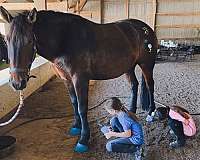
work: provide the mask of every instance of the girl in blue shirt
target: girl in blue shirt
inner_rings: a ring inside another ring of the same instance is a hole
[[[106,105],[106,109],[113,117],[110,121],[111,126],[104,134],[106,137],[108,139],[112,137],[117,137],[116,139],[108,141],[106,145],[106,149],[110,152],[132,153],[136,152],[135,153],[137,160],[141,159],[141,147],[140,147],[144,142],[144,140],[142,126],[139,124],[138,119],[134,113],[129,111],[124,107],[119,99],[113,96],[111,105]]]

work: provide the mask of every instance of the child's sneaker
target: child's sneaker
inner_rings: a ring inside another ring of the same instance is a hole
[[[142,147],[138,147],[137,151],[135,153],[135,160],[142,160],[143,158],[143,151]]]
[[[184,144],[183,144],[176,140],[177,141],[174,141],[169,144],[170,146],[170,148],[175,149],[175,148],[179,148],[184,146]]]
[[[101,131],[104,135],[105,134],[107,133],[111,130],[109,126],[105,126],[101,127]]]
[[[177,140],[177,136],[174,134],[173,130],[170,129],[169,133],[170,135],[170,139],[173,141]]]

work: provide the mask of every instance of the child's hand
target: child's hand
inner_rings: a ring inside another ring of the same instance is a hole
[[[115,135],[115,132],[111,131],[109,131],[109,132],[105,134],[105,136],[108,140],[109,139]]]
[[[185,125],[189,125],[189,120],[187,119],[185,119],[184,122]]]

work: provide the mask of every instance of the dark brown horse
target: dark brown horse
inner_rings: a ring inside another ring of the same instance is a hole
[[[143,22],[135,19],[122,20],[114,23],[102,24],[97,24],[76,15],[51,11],[41,11],[37,12],[35,8],[29,12],[27,11],[13,18],[7,10],[1,7],[0,10],[2,16],[10,25],[10,29],[7,38],[8,51],[10,62],[10,71],[11,75],[10,80],[14,88],[18,90],[24,89],[29,78],[29,71],[36,52],[53,63],[56,70],[62,79],[64,79],[68,87],[75,114],[75,122],[69,132],[74,135],[81,134],[80,138],[75,149],[76,151],[81,152],[87,151],[90,132],[87,118],[88,104],[88,88],[89,80],[104,80],[118,77],[123,74],[128,75],[132,88],[132,93],[130,110],[136,112],[136,108],[138,85],[134,70],[137,64],[141,67],[145,82],[143,86],[143,90],[147,90],[149,101],[149,117],[155,108],[154,99],[154,89],[153,70],[155,62],[155,56],[157,49],[157,39],[155,34],[149,26]]]

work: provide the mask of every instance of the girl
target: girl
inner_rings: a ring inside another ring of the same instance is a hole
[[[106,106],[106,110],[112,115],[115,116],[110,120],[111,128],[112,129],[108,128],[105,131],[105,126],[102,130],[107,139],[111,138],[112,137],[117,137],[116,139],[108,141],[106,145],[106,149],[110,152],[132,153],[135,153],[135,158],[138,160],[142,159],[141,158],[141,148],[140,146],[144,143],[142,126],[139,124],[138,119],[135,114],[129,111],[124,107],[119,99],[113,96],[112,100],[111,105]]]
[[[163,120],[167,118],[168,118],[168,124],[172,132],[171,133],[175,135],[176,139],[176,140],[170,143],[170,147],[172,148],[176,148],[181,147],[185,145],[185,136],[192,136],[196,134],[196,127],[194,121],[188,111],[183,108],[179,106],[173,106],[171,107],[160,107],[156,109],[155,114],[158,118],[159,120]]]

